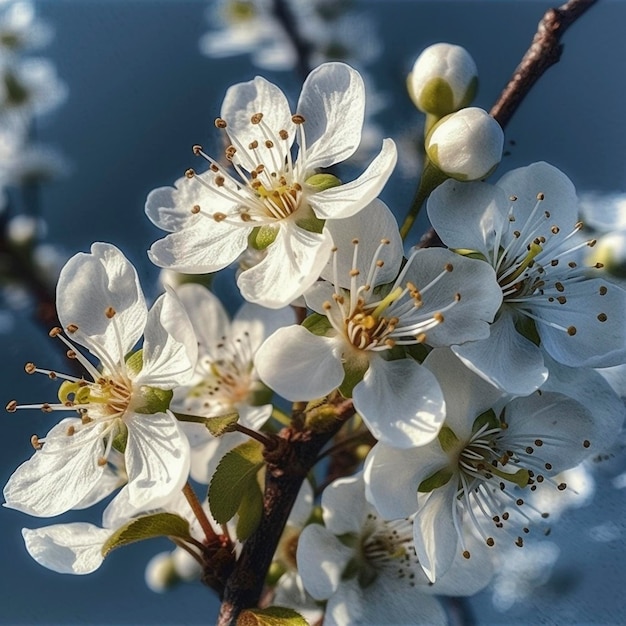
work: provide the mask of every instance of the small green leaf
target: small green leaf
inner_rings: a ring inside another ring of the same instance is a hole
[[[212,418],[206,418],[205,425],[206,427],[213,436],[218,437],[228,432],[234,431],[239,418],[239,414],[235,412],[220,416],[210,417]]]
[[[449,468],[445,467],[437,471],[420,483],[418,487],[418,492],[423,493],[428,493],[447,484],[454,474]]]
[[[238,519],[236,529],[237,539],[242,542],[246,540],[256,529],[261,519],[263,512],[263,493],[257,480],[249,481],[246,493],[243,496],[238,511]]]
[[[257,250],[264,250],[275,241],[279,230],[274,225],[265,225],[263,226],[254,228],[251,232],[248,238],[248,242],[251,247]]]
[[[341,185],[341,180],[332,174],[326,173],[317,173],[308,178],[305,182],[305,184],[316,192],[320,192]]]
[[[174,513],[157,513],[136,518],[120,528],[108,538],[102,548],[101,553],[105,557],[113,550],[125,545],[152,538],[163,536],[174,537],[185,540],[191,539],[188,521]]]
[[[487,425],[489,429],[500,428],[501,425],[493,409],[489,409],[476,417],[472,426],[472,433],[478,432],[483,426]]]
[[[227,523],[237,512],[243,499],[246,495],[250,484],[256,481],[256,475],[263,465],[263,447],[261,443],[252,440],[238,446],[226,454],[219,463],[211,481],[208,493],[209,505],[212,513],[217,522],[221,524]]]
[[[306,317],[302,324],[303,327],[316,336],[325,336],[332,326],[326,316],[317,313],[313,313]]]
[[[354,387],[363,380],[363,378],[369,367],[369,359],[365,358],[366,359],[360,359],[346,360],[343,365],[345,375],[339,390],[345,398],[352,398]]]
[[[237,626],[309,626],[304,617],[292,609],[279,606],[271,606],[264,609],[250,609],[242,611],[237,620]]]
[[[455,448],[459,444],[459,440],[453,430],[447,426],[444,425],[441,429],[438,435],[438,440],[443,451],[447,453]]]

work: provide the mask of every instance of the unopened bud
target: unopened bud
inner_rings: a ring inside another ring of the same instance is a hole
[[[468,52],[462,47],[446,43],[437,43],[425,49],[416,60],[407,80],[409,94],[415,105],[420,111],[442,117],[469,105],[476,94],[478,83],[478,74],[476,64]]]
[[[492,172],[501,160],[504,140],[504,133],[499,124],[484,109],[469,107],[448,115],[435,124],[426,139],[425,146],[428,156],[432,163],[448,176],[461,181],[469,181],[483,179]]]

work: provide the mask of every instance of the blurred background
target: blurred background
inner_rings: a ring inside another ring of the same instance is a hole
[[[22,81],[32,86],[29,107],[6,114],[6,121],[21,129],[0,139],[6,196],[0,219],[5,238],[0,249],[0,345],[3,401],[40,402],[56,397],[56,384],[24,374],[25,361],[63,370],[64,358],[47,334],[50,311],[40,305],[52,293],[58,267],[70,256],[100,240],[118,245],[138,269],[147,296],[158,295],[158,271],[147,259],[146,250],[161,234],[142,213],[148,191],[170,184],[195,162],[190,146],[200,142],[211,155],[221,148],[213,123],[228,85],[262,74],[278,84],[296,102],[305,67],[280,23],[262,19],[264,3],[167,0],[51,0],[32,3],[36,16],[20,21],[38,35],[19,52],[23,59],[47,59]],[[421,49],[440,40],[462,45],[469,50],[479,67],[480,87],[475,104],[489,110],[527,48],[548,3],[539,1],[356,0],[345,2],[299,0],[296,4],[310,65],[332,57],[346,60],[365,73],[371,108],[359,168],[378,151],[383,137],[394,137],[400,149],[399,164],[382,196],[400,220],[408,210],[420,171],[419,140],[423,120],[405,92],[405,78]],[[539,81],[506,129],[507,153],[496,174],[542,159],[554,164],[570,176],[579,190],[615,207],[626,192],[626,37],[626,2],[602,0],[565,34],[563,59]],[[470,624],[616,624],[624,622],[623,565],[626,554],[626,460],[620,441],[613,452],[572,477],[579,494],[548,538],[503,561],[493,585],[464,606]],[[149,541],[113,553],[96,573],[83,577],[60,576],[41,568],[25,552],[19,530],[49,523],[6,509],[0,510],[0,624],[213,624],[219,601],[197,582],[163,594],[152,593],[143,582],[148,558],[169,546],[167,542]],[[4,444],[0,464],[0,481],[3,485],[16,467],[33,453],[29,436],[47,432],[52,418],[35,410],[3,415]],[[71,513],[53,521],[97,521],[99,510]],[[237,305],[232,288],[225,279],[221,288],[233,310]],[[38,276],[35,282],[23,275],[25,268]],[[9,18],[0,23],[0,43]],[[13,102],[25,100],[13,87]]]

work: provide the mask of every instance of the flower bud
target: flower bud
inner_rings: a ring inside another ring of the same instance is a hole
[[[501,161],[504,139],[503,129],[484,109],[472,107],[460,110],[445,117],[435,124],[426,138],[425,147],[430,161],[448,176],[463,181],[479,180],[489,175]]]
[[[146,567],[145,574],[145,581],[148,587],[155,593],[162,593],[174,587],[180,580],[174,566],[172,556],[170,552],[163,552],[154,556],[149,562]]]
[[[426,48],[416,60],[407,81],[407,85],[410,96],[417,108],[423,112],[441,117],[467,106],[473,99],[476,93],[478,84],[477,67],[467,50],[459,46],[445,43],[439,43]]]
[[[593,264],[599,263],[603,265],[605,270],[614,276],[621,278],[626,277],[626,231],[619,231],[606,234],[597,239],[597,244],[590,251],[586,259],[586,263]]]

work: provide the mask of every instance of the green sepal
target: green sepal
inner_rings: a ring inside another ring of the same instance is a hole
[[[311,210],[309,215],[305,217],[299,217],[296,221],[297,226],[307,231],[319,234],[322,233],[325,224],[325,220],[319,218],[314,215]]]
[[[247,609],[242,611],[237,619],[236,626],[308,626],[308,623],[304,617],[294,610],[290,608],[279,606],[271,606],[263,609]]]
[[[458,110],[468,107],[474,99],[478,91],[479,84],[479,80],[478,76],[474,76],[471,80],[462,99],[461,100],[457,109]]]
[[[424,86],[420,92],[418,100],[419,109],[424,112],[443,117],[453,112],[459,108],[454,106],[454,96],[453,91],[448,82],[444,79],[440,77],[432,77]]]
[[[133,409],[136,413],[145,414],[150,414],[163,413],[169,408],[173,395],[173,391],[146,386],[143,386],[134,392],[134,397],[143,400],[142,404],[136,400],[136,404]],[[125,361],[127,369],[130,373],[136,376],[140,373],[143,367],[143,349],[140,349],[135,352],[130,354]]]
[[[489,429],[500,428],[501,425],[493,409],[489,409],[478,416],[475,419],[472,426],[472,433],[475,433],[483,427],[483,426],[488,425]]]
[[[351,398],[353,393],[354,387],[363,380],[363,378],[369,367],[369,360],[366,358],[362,359],[346,360],[343,364],[344,373],[344,378],[338,389],[345,398]]]
[[[116,434],[112,444],[113,448],[122,454],[126,453],[125,452],[128,438],[128,430],[126,424],[122,421],[120,430]]]
[[[326,336],[327,332],[333,327],[326,316],[314,312],[305,318],[301,325],[314,335],[319,336]]]
[[[238,446],[226,454],[219,463],[211,481],[208,492],[209,507],[216,521],[220,524],[225,524],[236,514],[241,505],[242,501],[248,492],[249,486],[257,481],[257,474],[264,464],[262,444],[254,440],[250,440]]]
[[[516,320],[515,318],[514,325],[517,331],[523,336],[538,346],[540,345],[540,337],[537,330],[535,321],[533,319],[519,315]]]
[[[271,225],[266,225],[254,228],[250,233],[248,237],[248,242],[251,247],[257,250],[264,250],[275,241],[278,233],[278,228]]]
[[[454,474],[447,466],[437,471],[420,483],[418,487],[418,493],[428,493],[447,484]]]
[[[459,439],[450,427],[443,425],[438,435],[438,440],[443,451],[447,453],[453,450],[458,447],[459,443]]]
[[[189,521],[173,513],[157,513],[151,515],[143,516],[132,520],[116,531],[109,537],[102,547],[101,554],[105,557],[113,550],[132,543],[161,536],[172,537],[186,541],[192,540],[189,528]]]
[[[341,180],[335,176],[329,173],[317,173],[308,178],[305,182],[306,186],[310,188],[316,192],[320,192],[341,185]]]
[[[426,345],[422,344],[411,344],[404,347],[405,351],[408,356],[416,361],[421,364],[423,363],[425,359],[431,351]]]
[[[486,257],[481,253],[481,252],[469,249],[455,248],[457,249],[450,249],[454,252],[460,255],[468,258],[481,260],[483,261],[487,261]]]
[[[247,484],[246,492],[243,496],[239,507],[237,511],[238,517],[236,528],[236,533],[237,539],[241,542],[245,541],[256,529],[261,520],[263,512],[263,493],[257,479]]]
[[[236,431],[235,427],[238,422],[239,416],[237,412],[224,415],[206,418],[204,423],[206,427],[213,436],[218,437],[226,433]]]
[[[134,376],[137,376],[141,371],[143,367],[143,349],[140,349],[132,353],[131,353],[126,357],[125,362],[128,372]]]

